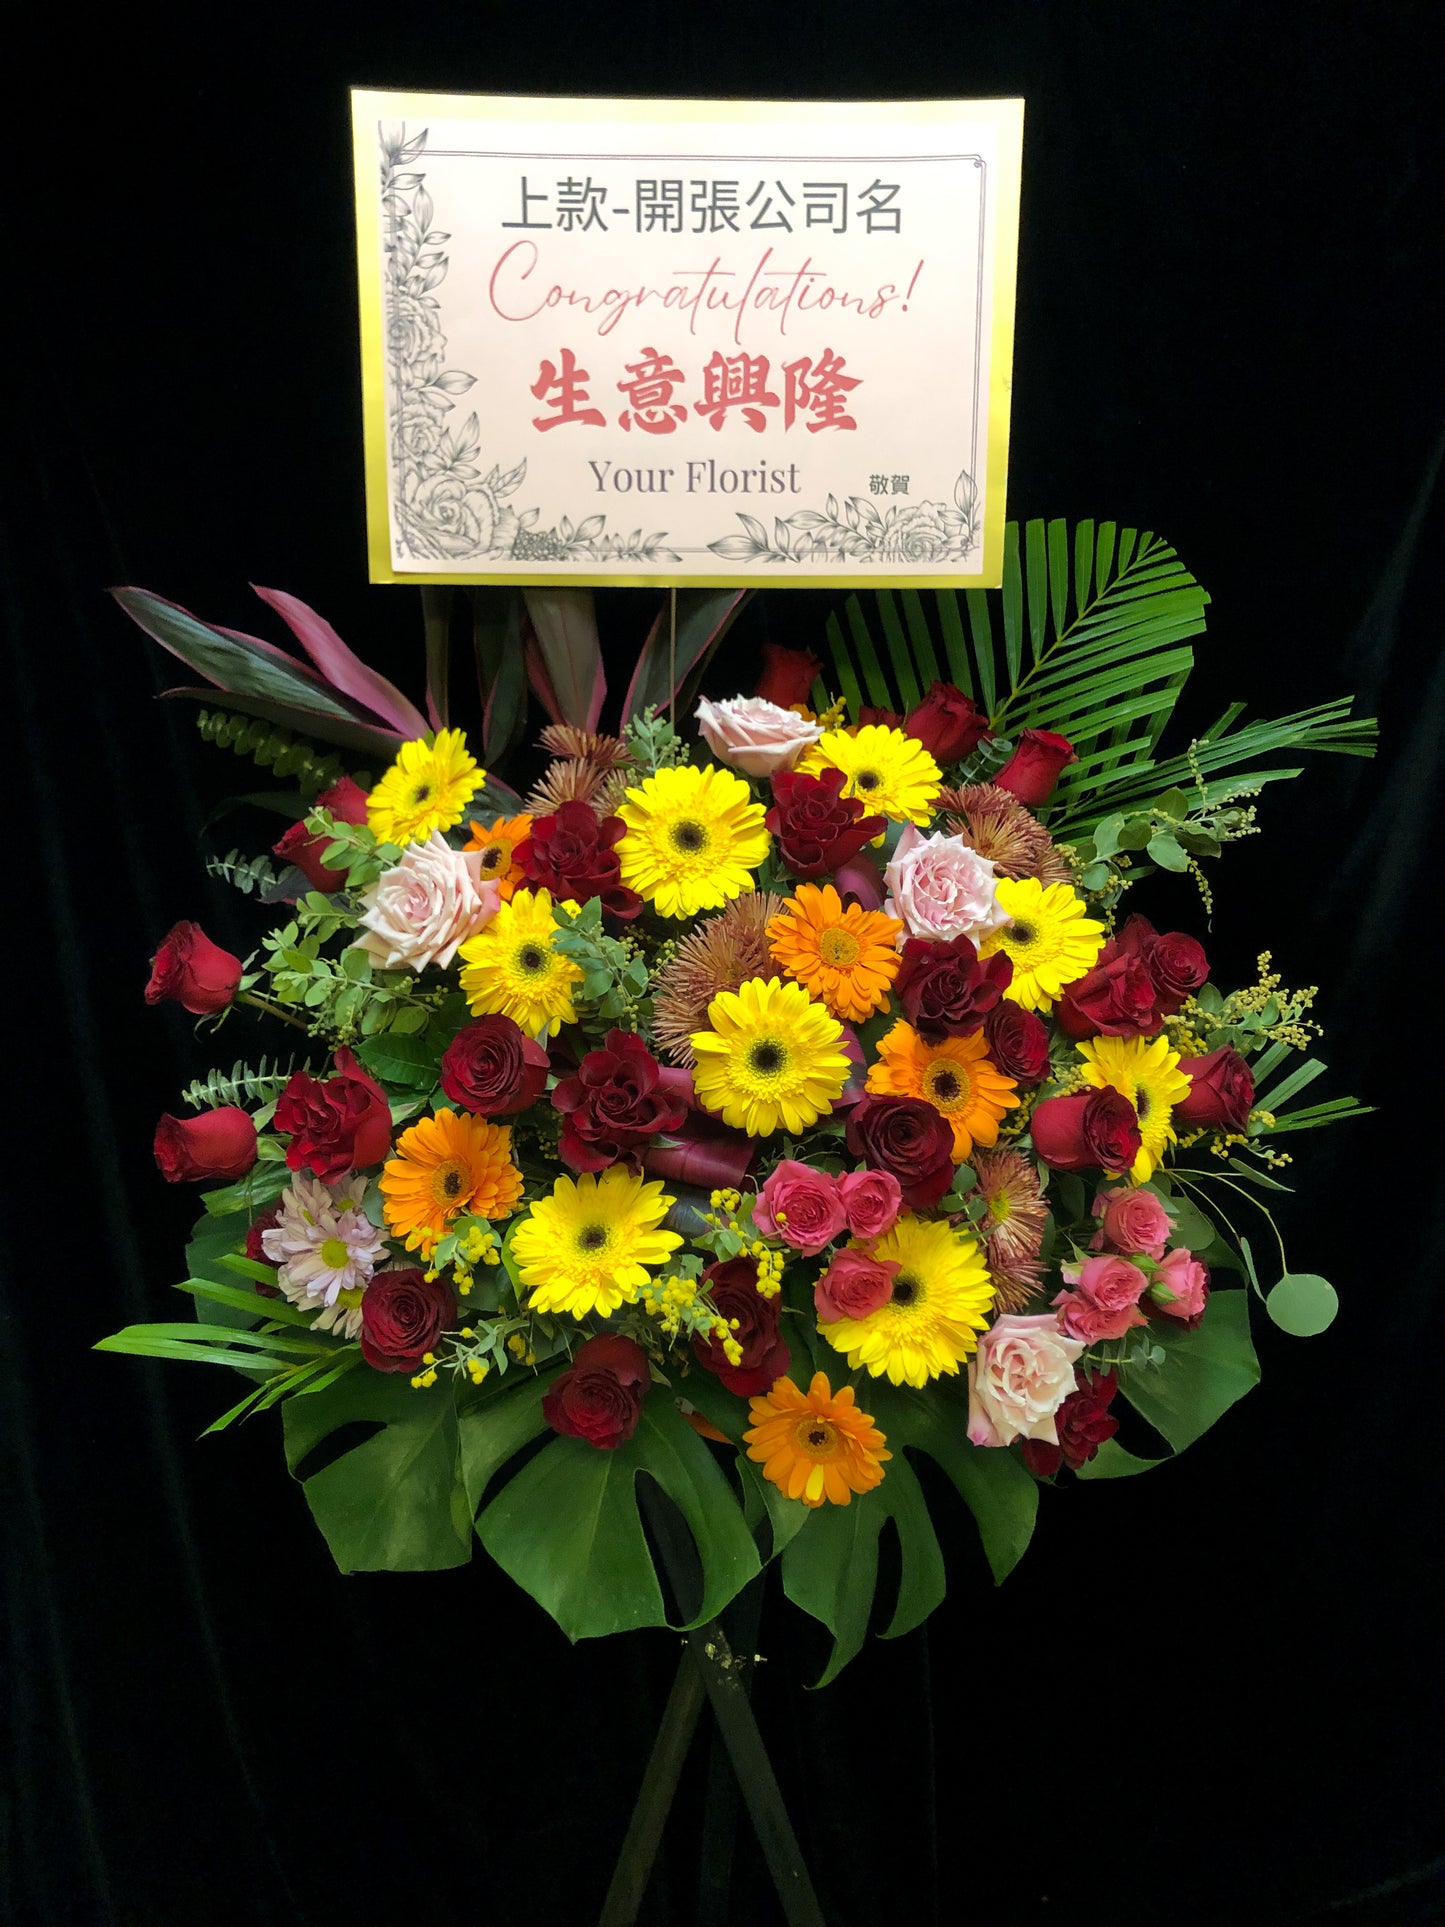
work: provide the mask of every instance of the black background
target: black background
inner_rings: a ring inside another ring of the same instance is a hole
[[[1336,1133],[1293,1140],[1302,1189],[1283,1214],[1294,1266],[1331,1275],[1345,1304],[1335,1329],[1309,1344],[1259,1331],[1265,1383],[1180,1463],[1147,1479],[1044,1494],[1036,1545],[1002,1591],[990,1589],[967,1515],[938,1495],[952,1592],[924,1633],[869,1649],[822,1695],[814,1627],[768,1599],[758,1706],[831,1922],[1431,1922],[1442,1916],[1439,1399],[1442,1379],[1437,771],[1442,707],[1440,457],[1438,38],[1429,6],[851,5],[382,6],[367,4],[116,12],[97,25],[55,6],[15,45],[6,90],[4,596],[13,814],[5,907],[5,1391],[9,1717],[0,1916],[22,1922],[584,1922],[595,1916],[677,1650],[661,1632],[575,1649],[497,1572],[339,1578],[284,1469],[274,1422],[196,1444],[225,1391],[204,1374],[89,1353],[101,1333],[166,1307],[193,1201],[159,1184],[148,1154],[154,1118],[207,1060],[181,1013],[142,1008],[146,958],[180,915],[244,951],[260,914],[202,874],[202,818],[246,770],[196,741],[189,712],[153,704],[163,664],[101,592],[136,581],[236,627],[268,627],[245,582],[284,586],[318,606],[362,653],[420,692],[417,596],[365,583],[346,86],[861,98],[1021,93],[1028,99],[1010,503],[1013,514],[1113,517],[1164,531],[1213,593],[1186,722],[1200,729],[1235,695],[1277,711],[1353,689],[1385,728],[1376,764],[1324,761],[1265,801],[1266,836],[1228,853],[1209,942],[1221,979],[1237,980],[1267,943],[1289,982],[1321,980],[1331,1080],[1379,1107]],[[691,1921],[700,1785],[694,1768],[648,1918]],[[816,638],[827,598],[779,593],[738,634]],[[656,600],[626,591],[603,598],[609,656],[623,670]],[[744,1842],[732,1918],[767,1923],[774,1904]],[[235,816],[210,834],[262,846],[275,826]],[[1201,924],[1184,890],[1155,898],[1161,920]],[[223,1049],[270,1045],[239,1019]]]

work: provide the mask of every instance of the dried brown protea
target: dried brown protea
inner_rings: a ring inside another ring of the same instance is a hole
[[[1019,1153],[1008,1148],[977,1151],[970,1159],[977,1176],[978,1195],[988,1208],[980,1228],[984,1239],[986,1264],[996,1286],[996,1303],[1003,1312],[1018,1312],[1036,1295],[1044,1273],[1039,1259],[1047,1212],[1035,1166]]]
[[[944,814],[948,828],[995,865],[1000,874],[1011,879],[1036,878],[1044,884],[1072,881],[1073,873],[1067,861],[1059,854],[1044,826],[1011,793],[995,785],[983,783],[941,790],[934,806]]]
[[[617,767],[629,760],[629,753],[623,741],[615,736],[593,733],[567,723],[555,723],[544,727],[539,738],[540,745],[556,757],[571,760],[583,760],[611,768]]]
[[[752,977],[777,975],[766,933],[767,923],[783,909],[783,899],[768,892],[751,892],[734,899],[721,913],[707,919],[679,942],[672,960],[663,968],[654,1006],[654,1039],[658,1048],[677,1066],[692,1067],[694,1057],[690,1040],[692,1033],[705,1028],[708,1005],[720,991],[735,989]]]

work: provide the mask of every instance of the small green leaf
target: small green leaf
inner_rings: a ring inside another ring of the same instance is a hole
[[[1174,872],[1185,872],[1188,868],[1188,857],[1173,834],[1168,831],[1158,831],[1150,837],[1147,846],[1148,856],[1162,868]]]
[[[1121,851],[1142,851],[1148,844],[1153,833],[1151,818],[1145,813],[1128,817],[1118,835],[1118,846]]]
[[[1079,875],[1079,883],[1085,891],[1096,892],[1103,889],[1109,881],[1111,873],[1109,863],[1101,861],[1087,866]]]
[[[1286,1273],[1269,1292],[1265,1302],[1269,1316],[1280,1329],[1294,1336],[1306,1337],[1320,1334],[1333,1323],[1339,1308],[1338,1296],[1333,1286],[1320,1275]]]
[[[1096,828],[1093,837],[1095,855],[1101,859],[1111,856],[1120,848],[1119,838],[1124,828],[1125,820],[1122,814],[1115,813],[1103,818]]]
[[[1173,787],[1168,790],[1155,801],[1153,808],[1160,814],[1181,822],[1188,816],[1192,801],[1181,788]]]

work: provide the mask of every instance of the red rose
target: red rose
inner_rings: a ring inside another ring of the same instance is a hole
[[[269,1257],[264,1248],[262,1241],[265,1232],[277,1227],[280,1215],[280,1205],[273,1205],[255,1219],[248,1228],[243,1255],[250,1261],[266,1265],[274,1270],[279,1268],[278,1262]],[[274,1298],[282,1295],[276,1285],[253,1279],[254,1289],[263,1297]]]
[[[541,1410],[555,1432],[580,1438],[601,1449],[613,1449],[632,1437],[639,1422],[643,1400],[650,1384],[650,1370],[646,1354],[636,1342],[620,1334],[602,1333],[587,1339],[577,1350],[571,1367],[556,1380],[543,1397]]]
[[[563,1160],[574,1170],[591,1173],[639,1152],[657,1136],[679,1129],[688,1111],[685,1102],[663,1083],[661,1068],[639,1036],[615,1028],[608,1033],[604,1045],[585,1054],[575,1074],[560,1081],[552,1092],[552,1104],[566,1118],[558,1149]]]
[[[1162,1021],[1153,978],[1140,954],[1127,951],[1099,962],[1065,991],[1055,1008],[1055,1019],[1067,1036],[1078,1039],[1095,1035],[1124,1036],[1148,1034],[1158,1030]]]
[[[321,860],[321,854],[333,839],[326,835],[314,835],[302,820],[292,825],[272,848],[272,854],[300,869],[315,889],[330,895],[339,889],[345,880],[345,871],[328,868]],[[316,798],[316,807],[327,810],[338,822],[354,825],[366,824],[367,818],[367,794],[347,775]]]
[[[849,733],[854,733],[864,727],[878,727],[902,729],[904,718],[900,713],[879,705],[864,705],[859,709],[857,722]]]
[[[1114,1371],[1092,1374],[1076,1371],[1075,1389],[1054,1414],[1059,1443],[1055,1446],[1041,1440],[1025,1440],[1022,1450],[1026,1465],[1039,1476],[1052,1476],[1063,1462],[1073,1471],[1096,1456],[1099,1446],[1118,1431],[1118,1422],[1108,1411],[1118,1385]]]
[[[1148,1322],[1138,1304],[1149,1282],[1144,1271],[1119,1254],[1100,1254],[1061,1269],[1064,1280],[1078,1288],[1059,1292],[1051,1302],[1059,1311],[1064,1332],[1089,1344],[1120,1338],[1129,1330]]]
[[[452,1289],[439,1277],[429,1278],[420,1269],[382,1271],[373,1276],[362,1295],[360,1345],[365,1363],[382,1372],[414,1372],[437,1342],[456,1312]]]
[[[1253,1075],[1244,1057],[1232,1046],[1225,1046],[1202,1056],[1183,1059],[1179,1067],[1190,1079],[1190,1093],[1173,1107],[1173,1123],[1195,1129],[1223,1128],[1232,1133],[1244,1132],[1254,1103],[1255,1093]]]
[[[753,1209],[753,1223],[764,1237],[776,1238],[807,1256],[814,1256],[845,1229],[848,1216],[837,1178],[796,1160],[783,1160],[770,1172],[758,1194]]]
[[[846,1249],[836,1254],[814,1287],[815,1312],[820,1320],[831,1322],[842,1318],[863,1319],[886,1303],[892,1295],[893,1281],[902,1266],[894,1261],[879,1261],[860,1251]]]
[[[391,1117],[384,1090],[344,1047],[334,1054],[339,1073],[323,1081],[303,1071],[292,1076],[278,1101],[274,1117],[275,1130],[292,1138],[285,1157],[288,1167],[296,1171],[308,1166],[321,1181],[331,1183],[354,1171],[381,1162],[391,1145]]]
[[[152,971],[144,993],[146,1004],[154,1005],[167,1000],[176,1001],[195,1015],[211,1014],[227,1007],[234,998],[242,973],[241,961],[209,940],[195,922],[187,920],[176,923],[163,939],[152,961]]]
[[[848,1230],[855,1238],[870,1239],[881,1236],[893,1227],[901,1210],[902,1194],[898,1180],[891,1172],[864,1169],[844,1174],[837,1179],[838,1193],[844,1208]]]
[[[935,680],[919,704],[910,710],[904,723],[905,732],[921,743],[941,766],[954,763],[969,755],[989,733],[987,715],[966,695],[951,683]]]
[[[954,1177],[953,1132],[935,1107],[915,1097],[865,1097],[850,1111],[844,1135],[848,1151],[872,1168],[889,1172],[898,1180],[904,1204],[912,1211],[928,1211],[949,1189]]]
[[[1038,1015],[1009,1000],[1003,1000],[989,1014],[984,1025],[988,1054],[999,1070],[1021,1083],[1038,1083],[1046,1077],[1050,1069],[1048,1029]]]
[[[526,1035],[512,1019],[498,1012],[475,1020],[459,1030],[441,1059],[439,1079],[446,1096],[462,1108],[486,1117],[511,1116],[531,1106],[543,1094],[549,1070],[549,1057],[543,1045]]]
[[[808,881],[830,873],[859,854],[886,826],[884,817],[864,815],[865,805],[858,799],[841,797],[846,778],[841,770],[829,767],[816,777],[783,771],[772,778],[773,807],[767,812],[765,823],[777,841],[783,864],[797,877]]]
[[[1030,1130],[1036,1154],[1053,1169],[1079,1171],[1099,1168],[1114,1174],[1129,1171],[1141,1145],[1137,1113],[1132,1102],[1111,1087],[1100,1090],[1046,1099],[1031,1113]]]
[[[154,1158],[166,1182],[238,1179],[256,1163],[257,1131],[247,1111],[230,1105],[202,1113],[193,1119],[181,1120],[165,1113],[158,1122],[153,1145]]]
[[[702,1282],[722,1318],[738,1323],[730,1335],[741,1348],[742,1356],[737,1366],[729,1363],[722,1340],[694,1338],[694,1351],[700,1363],[739,1397],[751,1397],[767,1391],[778,1378],[787,1374],[791,1352],[780,1332],[781,1294],[766,1299],[756,1290],[757,1268],[752,1259],[740,1257],[712,1263],[702,1274]]]
[[[903,945],[901,965],[893,987],[908,1022],[926,1039],[934,1042],[945,1036],[968,1036],[981,1028],[988,1013],[996,1007],[1012,979],[1013,964],[1002,952],[980,963],[974,943],[961,934],[943,943],[908,937]]]
[[[807,703],[813,684],[821,674],[822,664],[811,651],[792,649],[766,642],[763,646],[764,667],[754,695],[786,708]]]
[[[568,800],[550,814],[534,817],[529,836],[517,845],[514,856],[532,887],[546,888],[557,902],[570,899],[582,904],[596,896],[608,913],[622,920],[634,919],[643,907],[639,895],[621,884],[619,859],[614,848],[627,832],[621,817],[609,816],[600,820],[587,804]]]
[[[1137,954],[1154,985],[1161,1016],[1173,1015],[1207,980],[1209,967],[1205,952],[1197,940],[1183,933],[1158,933],[1144,915],[1135,912],[1125,922],[1101,954],[1100,962],[1116,954]]]
[[[1001,770],[991,778],[993,784],[1010,792],[1031,809],[1047,802],[1065,765],[1076,760],[1076,753],[1072,744],[1062,736],[1048,731],[1026,728],[1021,732],[1016,749]]]

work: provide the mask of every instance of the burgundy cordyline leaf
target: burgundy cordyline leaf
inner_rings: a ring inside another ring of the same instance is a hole
[[[645,1151],[642,1168],[649,1177],[693,1185],[707,1190],[740,1187],[753,1163],[758,1147],[755,1140],[696,1113],[690,1115],[679,1132],[673,1133]]]
[[[109,590],[112,596],[138,626],[154,640],[193,669],[197,668],[167,634],[152,612],[158,610],[168,611],[269,660],[284,671],[322,691],[326,686],[315,671],[275,645],[261,638],[205,622],[180,605],[144,589],[122,586]],[[218,681],[214,687],[225,688]]]
[[[569,722],[593,732],[596,728],[607,689],[597,632],[594,599],[591,590],[570,588],[525,589],[527,609],[550,690],[558,710],[552,719]],[[533,685],[545,707],[546,699],[534,676]]]
[[[252,584],[255,593],[282,617],[330,684],[410,740],[430,733],[427,720],[387,678],[365,665],[343,641],[329,623],[298,598],[287,593]]]
[[[678,611],[674,682],[670,689],[666,665],[672,656],[669,602],[665,599],[641,650],[624,698],[622,713],[625,722],[647,705],[642,700],[645,687],[650,692],[654,677],[654,662],[661,677],[656,704],[661,709],[675,698],[694,669],[702,670],[752,591],[745,589],[680,593]]]

